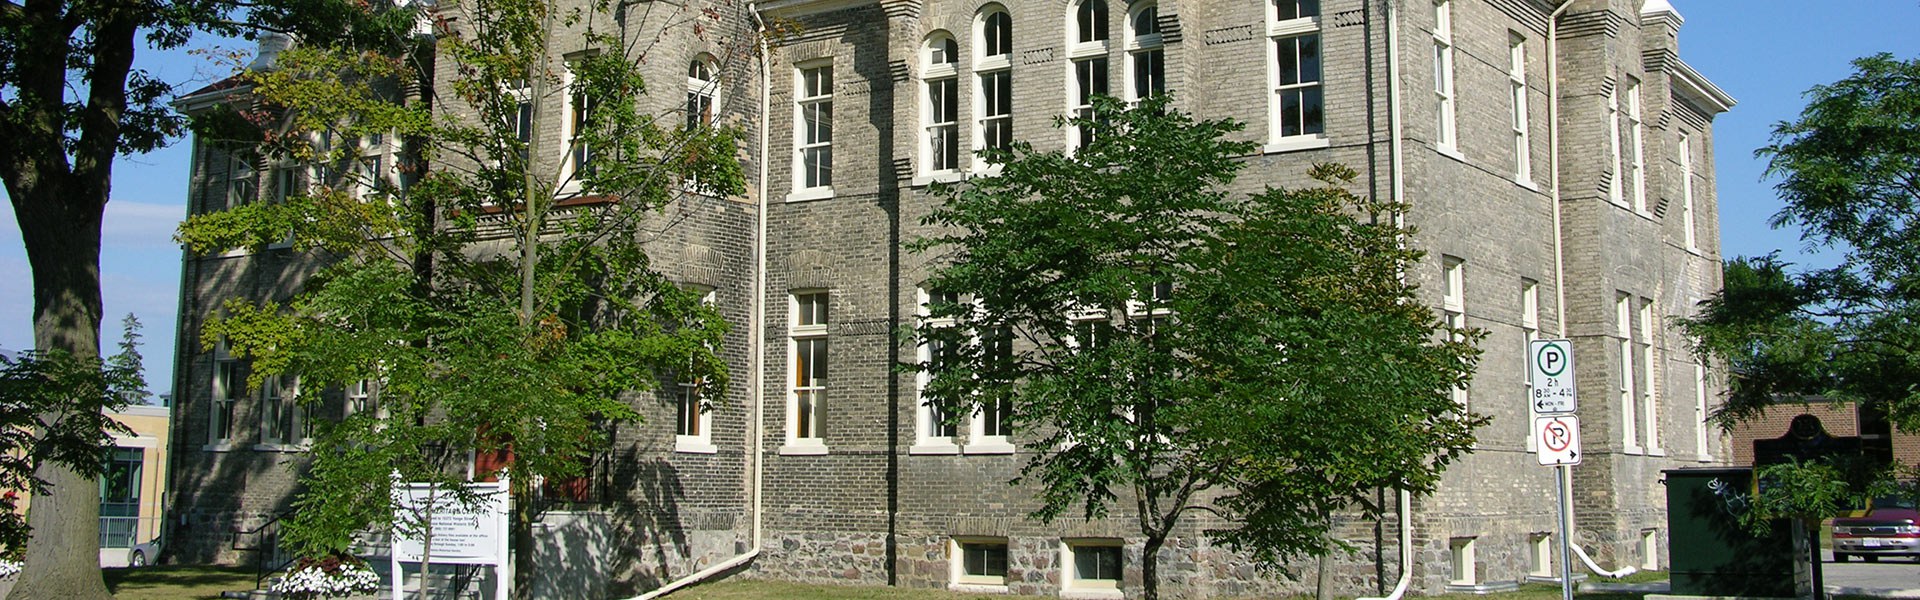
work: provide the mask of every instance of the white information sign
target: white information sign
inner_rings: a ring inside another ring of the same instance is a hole
[[[1539,464],[1548,466],[1571,465],[1581,464],[1581,457],[1578,417],[1570,415],[1542,416],[1535,419],[1534,428],[1537,443]]]
[[[1577,406],[1571,341],[1562,339],[1551,340],[1535,340],[1529,343],[1528,353],[1530,393],[1528,399],[1531,410],[1538,414],[1574,413]]]
[[[506,561],[509,517],[509,494],[504,483],[475,483],[468,486],[481,500],[473,506],[463,506],[450,494],[431,485],[419,484],[398,485],[395,489],[396,513],[425,515],[431,524],[431,563],[438,564],[500,565]],[[395,533],[393,549],[397,561],[422,562],[425,551],[426,527],[420,531]]]

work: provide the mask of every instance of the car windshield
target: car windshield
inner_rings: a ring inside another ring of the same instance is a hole
[[[1884,508],[1915,509],[1915,504],[1911,498],[1897,497],[1875,497],[1872,502],[1872,506],[1877,509]]]

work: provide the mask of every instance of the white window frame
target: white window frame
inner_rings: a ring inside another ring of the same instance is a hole
[[[1617,205],[1625,206],[1623,155],[1620,129],[1622,125],[1619,97],[1619,83],[1615,83],[1609,90],[1607,97],[1607,129],[1609,138],[1610,176],[1608,182],[1608,196],[1610,201]]]
[[[577,62],[590,56],[584,54],[573,56],[567,61],[561,84],[563,112],[563,134],[560,139],[565,143],[565,152],[562,162],[560,195],[579,195],[582,182],[579,176],[582,162],[591,162],[593,154],[593,149],[580,140],[585,112],[578,104],[585,102],[585,96],[574,90]]]
[[[789,375],[786,435],[785,445],[779,451],[785,455],[826,454],[827,448],[824,439],[821,419],[824,397],[828,389],[828,383],[816,377],[807,378],[810,385],[802,385],[800,347],[802,343],[829,341],[828,331],[831,315],[831,292],[821,289],[795,290],[789,297],[789,321],[788,366],[787,371]],[[816,323],[802,324],[802,299],[815,297],[820,314]],[[802,394],[808,392],[819,394],[809,403],[810,411],[805,422],[811,426],[808,431],[801,431]],[[830,342],[814,359],[816,363],[832,355]]]
[[[1067,17],[1068,81],[1068,118],[1092,116],[1091,98],[1096,95],[1111,95],[1111,11],[1106,0],[1078,0],[1070,3]],[[1085,7],[1097,7],[1106,26],[1096,31],[1083,31],[1079,24],[1079,13]],[[1082,148],[1090,142],[1089,133],[1085,127],[1067,126],[1068,149]]]
[[[1659,560],[1659,530],[1654,528],[1643,529],[1640,537],[1641,571],[1658,571],[1660,567]]]
[[[946,435],[937,435],[936,427],[940,427],[938,411],[926,400],[925,391],[932,378],[932,373],[920,370],[916,375],[915,443],[909,450],[909,454],[956,454],[960,451],[957,444],[958,426],[952,424],[953,430]],[[932,303],[936,300],[935,294],[921,288],[916,290],[916,294],[920,326],[925,329],[942,329],[959,327],[958,321],[951,317],[931,317]],[[932,364],[936,358],[931,342],[920,344],[917,349],[920,364]],[[953,301],[963,301],[956,293]]]
[[[973,128],[971,146],[974,152],[971,162],[972,170],[979,172],[991,172],[998,169],[998,165],[990,166],[977,154],[988,147],[989,129],[996,125],[1005,131],[1008,145],[1012,143],[1013,116],[1012,95],[1012,20],[1007,8],[998,4],[990,4],[981,8],[975,19],[973,37],[977,51],[972,52],[975,90],[973,102],[973,113],[978,116],[970,122]],[[994,15],[1003,15],[1006,20],[1008,47],[998,54],[988,54],[995,44],[989,42],[988,24]],[[990,86],[997,90],[1005,90],[1005,98],[990,98]],[[994,112],[996,100],[1005,99],[1004,112]]]
[[[1006,422],[1007,415],[1000,415],[1001,423],[1001,433],[989,435],[987,428],[987,412],[990,408],[984,403],[973,412],[969,423],[968,439],[963,451],[969,455],[992,454],[1011,454],[1017,450],[1008,433],[1011,428]],[[979,333],[976,337],[976,343],[981,344],[983,352],[992,352],[991,345],[995,343],[990,337],[996,333]],[[1007,351],[1011,353],[1012,333],[1007,332]],[[1007,406],[1004,410],[1011,411],[1013,407]]]
[[[1442,302],[1443,318],[1448,326],[1458,329],[1463,329],[1467,326],[1466,315],[1466,260],[1456,257],[1442,255],[1443,277],[1443,297]],[[1451,391],[1452,398],[1457,406],[1463,411],[1469,410],[1471,397],[1468,386],[1463,384]],[[1452,341],[1464,341],[1463,334],[1455,333]]]
[[[1678,154],[1681,190],[1681,218],[1682,236],[1685,249],[1690,252],[1698,254],[1700,250],[1697,231],[1694,187],[1693,183],[1694,171],[1694,162],[1692,138],[1688,132],[1682,131],[1679,135],[1678,146]]]
[[[832,184],[833,164],[833,115],[835,66],[830,58],[796,64],[794,68],[793,157],[793,189],[786,201],[798,201],[828,198],[834,195]],[[806,112],[823,106],[827,117],[824,127],[815,132],[807,126]],[[819,165],[819,176],[810,186],[807,166],[807,155],[814,152],[820,152],[825,158],[815,163]],[[815,94],[808,94],[807,81],[811,74],[818,85]]]
[[[1529,535],[1528,546],[1528,555],[1529,569],[1527,573],[1530,577],[1548,578],[1557,576],[1557,572],[1554,567],[1554,559],[1555,549],[1553,534],[1548,532],[1537,532]]]
[[[254,449],[271,451],[304,450],[312,445],[312,416],[307,408],[299,402],[300,388],[300,379],[298,375],[282,374],[263,377],[258,396],[260,403],[260,440]]]
[[[1522,336],[1520,373],[1523,373],[1522,382],[1523,398],[1531,385],[1531,342],[1540,339],[1539,296],[1539,285],[1537,281],[1529,278],[1522,278],[1520,286],[1520,327]],[[1532,418],[1527,418],[1522,424],[1522,434],[1527,452],[1537,452],[1537,436],[1532,433]],[[1537,415],[1531,402],[1527,403],[1529,417]]]
[[[247,152],[238,150],[227,153],[228,165],[226,176],[226,183],[222,190],[223,204],[221,210],[235,208],[258,199],[258,175],[251,157]]]
[[[1479,585],[1477,554],[1477,537],[1454,537],[1449,539],[1449,550],[1450,562],[1449,585]]]
[[[923,178],[940,179],[955,179],[963,163],[959,143],[959,108],[958,43],[955,37],[944,31],[936,31],[927,37],[921,49],[921,116],[919,173]],[[939,164],[943,147],[951,148],[951,155],[945,157],[945,165]],[[941,115],[944,105],[948,114]]]
[[[1091,599],[1124,598],[1123,590],[1126,555],[1124,540],[1111,538],[1075,538],[1061,540],[1060,555],[1062,597]],[[1081,579],[1078,572],[1077,557],[1083,550],[1088,548],[1113,549],[1119,554],[1116,577],[1112,579]]]
[[[1159,29],[1157,1],[1146,0],[1129,7],[1124,28],[1125,41],[1124,90],[1129,104],[1136,104],[1145,98],[1140,88],[1144,86],[1153,94],[1165,93],[1166,84],[1164,41]],[[1154,28],[1150,33],[1141,33],[1138,21],[1144,17],[1148,18]],[[1143,82],[1140,72],[1143,68],[1149,73]],[[1151,11],[1151,16],[1144,14]]]
[[[1459,155],[1456,110],[1457,91],[1455,86],[1454,45],[1452,27],[1452,0],[1435,0],[1432,4],[1435,25],[1432,33],[1434,69],[1434,86],[1436,117],[1435,146],[1442,153]]]
[[[687,82],[686,120],[687,128],[711,126],[717,122],[722,93],[718,78],[719,67],[716,60],[710,55],[703,53],[690,60]]]
[[[703,394],[707,382],[682,376],[675,379],[675,452],[697,454],[717,454],[717,449],[712,440],[712,407],[705,402]],[[716,303],[716,290],[699,285],[691,290],[702,294],[698,302],[705,307],[713,307]],[[685,416],[690,408],[697,415],[691,422],[693,429],[692,433],[687,433]]]
[[[1628,454],[1640,454],[1644,452],[1639,443],[1635,365],[1633,332],[1633,296],[1624,292],[1616,292],[1616,331],[1620,369],[1618,382],[1621,432],[1624,452]]]
[[[998,546],[1004,555],[1005,571],[1010,573],[1012,568],[1010,539],[1003,537],[957,536],[949,538],[947,546],[949,561],[949,590],[953,591],[975,593],[1004,593],[1008,591],[1007,583],[1009,578],[1006,572],[999,576],[967,573],[966,560],[965,552],[971,547],[978,546],[991,547]]]
[[[240,361],[232,357],[225,339],[217,342],[214,350],[208,421],[209,426],[207,443],[204,449],[211,451],[224,451],[232,449],[236,424],[237,406],[245,391],[245,381]]]
[[[1637,341],[1642,369],[1642,383],[1641,387],[1645,440],[1644,448],[1648,454],[1658,456],[1666,454],[1660,442],[1659,411],[1659,366],[1655,333],[1659,330],[1654,302],[1646,298],[1639,298],[1639,307]]]
[[[1530,134],[1531,124],[1529,107],[1526,46],[1527,39],[1518,32],[1509,32],[1509,84],[1511,100],[1513,141],[1515,163],[1514,178],[1517,183],[1528,186],[1533,186],[1531,160],[1531,141]]]
[[[1330,143],[1325,132],[1326,112],[1324,40],[1321,35],[1322,16],[1318,13],[1281,19],[1280,2],[1269,2],[1265,7],[1268,87],[1270,91],[1268,105],[1269,136],[1264,151],[1269,153],[1328,147]],[[1299,45],[1290,45],[1291,51],[1295,53],[1295,70],[1299,73],[1300,81],[1289,83],[1283,81],[1280,65],[1282,43],[1298,41],[1311,38],[1315,67],[1311,80],[1306,79],[1298,55]],[[1285,97],[1296,93],[1300,94],[1303,114],[1300,119],[1300,131],[1292,135],[1285,134],[1287,115]],[[1307,99],[1316,96],[1320,102],[1319,123],[1307,122],[1304,113]]]
[[[1695,401],[1694,415],[1696,455],[1698,462],[1706,463],[1714,461],[1711,451],[1709,428],[1707,421],[1709,416],[1707,367],[1702,363],[1697,361],[1692,364]]]
[[[1639,80],[1629,78],[1628,83],[1626,103],[1626,126],[1629,133],[1630,151],[1630,161],[1627,165],[1629,180],[1631,187],[1631,205],[1634,211],[1643,215],[1649,215],[1646,197],[1646,184],[1643,109],[1642,98]]]

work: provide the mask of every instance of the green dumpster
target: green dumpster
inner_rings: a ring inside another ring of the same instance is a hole
[[[1768,536],[1756,537],[1740,524],[1739,517],[1744,514],[1753,493],[1751,468],[1684,468],[1664,471],[1667,493],[1671,595],[1688,596],[1796,597],[1794,582],[1795,556],[1790,527],[1786,521],[1777,522]]]

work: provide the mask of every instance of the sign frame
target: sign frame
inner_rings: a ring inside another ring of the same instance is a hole
[[[1529,374],[1527,403],[1529,411],[1537,415],[1569,414],[1577,412],[1577,391],[1574,358],[1571,341],[1564,339],[1544,339],[1529,341],[1526,358]]]
[[[1578,417],[1573,415],[1542,415],[1534,419],[1533,435],[1536,439],[1538,449],[1537,453],[1539,464],[1543,466],[1569,466],[1581,464],[1582,458]]]

